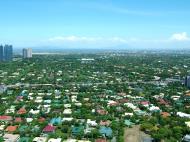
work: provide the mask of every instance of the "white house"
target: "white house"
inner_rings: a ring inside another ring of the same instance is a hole
[[[50,142],[61,142],[61,138],[56,138],[58,139],[52,138],[51,138],[47,141]]]
[[[18,142],[20,138],[20,135],[16,134],[6,134],[3,136],[4,142]]]

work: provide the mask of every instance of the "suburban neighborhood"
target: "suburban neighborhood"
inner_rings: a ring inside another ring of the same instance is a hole
[[[5,63],[1,63],[0,77],[1,83],[0,90],[1,94],[0,119],[0,141],[11,142],[107,142],[140,141],[144,142],[159,141],[174,141],[181,140],[188,141],[190,136],[190,112],[189,110],[190,92],[184,84],[183,79],[188,72],[190,56],[176,56],[169,54],[172,59],[167,66],[165,65],[167,58],[161,58],[166,55],[139,54],[140,58],[133,54],[125,53],[125,55],[112,53],[113,54],[71,55],[51,55],[37,56],[31,59],[22,60],[16,57],[14,62]],[[178,58],[184,58],[187,64],[182,64]],[[11,70],[7,67],[12,66]]]

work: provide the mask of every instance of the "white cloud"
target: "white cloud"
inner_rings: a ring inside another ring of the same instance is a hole
[[[54,42],[61,41],[68,41],[72,42],[81,41],[94,41],[98,39],[96,38],[90,37],[86,37],[72,36],[57,36],[55,37],[49,38],[49,41],[54,41],[52,42],[56,41]]]
[[[78,36],[72,35],[70,36],[58,36],[52,37],[45,41],[44,42],[46,45],[60,47],[81,47],[96,48],[109,47],[113,47],[117,46],[124,45],[128,44],[128,39],[123,37],[113,36],[115,37],[107,37],[89,36]]]
[[[190,36],[189,38],[186,32],[181,32],[183,33],[176,33],[172,35],[170,39],[172,40],[179,41],[186,41],[190,40]]]
[[[76,36],[57,36],[55,37],[49,38],[49,40],[47,41],[54,42],[88,42],[86,43],[93,42],[91,43],[96,42],[107,42],[122,43],[127,43],[127,39],[126,38],[116,37],[109,37],[111,38],[103,37],[92,37]]]
[[[43,42],[46,44],[51,46],[62,47],[85,47],[92,48],[111,47],[131,47],[157,48],[164,48],[162,47],[169,48],[184,48],[188,47],[189,49],[190,38],[186,32],[181,32],[183,33],[176,33],[172,35],[168,38],[162,39],[148,39],[134,38],[136,37],[130,38],[122,37],[118,36],[108,37],[88,36],[77,36],[73,35],[69,36],[58,36],[52,37],[45,41]]]

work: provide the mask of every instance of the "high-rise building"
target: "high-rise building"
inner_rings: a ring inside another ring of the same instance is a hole
[[[12,61],[13,57],[13,49],[12,45],[5,45],[4,48],[4,60],[7,61]]]
[[[32,58],[32,49],[30,48],[26,48],[28,49],[24,48],[23,51],[23,58]]]
[[[27,58],[27,49],[24,48],[22,52],[23,52],[22,55],[23,53],[23,58]]]
[[[4,52],[3,47],[4,46],[0,45],[0,61],[3,61],[4,57]]]
[[[186,76],[185,79],[185,86],[188,88],[190,88],[190,76]]]

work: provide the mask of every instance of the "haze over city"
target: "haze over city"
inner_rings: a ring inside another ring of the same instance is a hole
[[[190,49],[190,27],[189,29],[190,21],[189,17],[190,13],[190,0],[132,0],[61,0],[2,0],[0,3],[1,7],[0,12],[0,40],[2,44],[10,43],[16,48],[32,47],[33,48],[54,48],[79,49],[83,48],[92,49],[121,49],[132,49],[136,48],[141,49]]]

